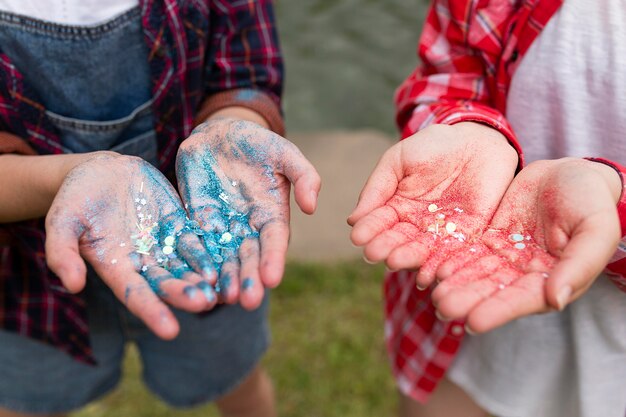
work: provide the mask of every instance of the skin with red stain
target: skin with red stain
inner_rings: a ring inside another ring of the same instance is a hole
[[[560,160],[538,161],[524,168],[512,182],[483,237],[481,255],[467,262],[461,257],[452,258],[438,266],[437,276],[442,281],[432,293],[433,300],[442,316],[451,319],[467,317],[469,329],[478,332],[485,332],[522,316],[563,308],[585,292],[604,268],[615,250],[620,237],[620,227],[616,207],[622,187],[618,174],[610,167],[600,163],[574,158],[565,158]],[[522,249],[516,248],[512,233],[524,236]]]
[[[453,256],[473,257],[475,253],[468,251],[479,238],[489,222],[514,174],[518,163],[517,153],[502,134],[491,128],[477,123],[460,123],[456,125],[433,125],[396,144],[384,154],[362,190],[358,204],[347,220],[353,227],[351,239],[354,244],[363,247],[366,260],[373,262],[384,261],[390,269],[420,269],[417,279],[417,287],[426,287],[433,282],[438,264]],[[452,234],[445,230],[448,223],[454,223],[455,229]],[[437,211],[429,211],[429,205],[437,205]]]
[[[383,156],[362,191],[357,206],[347,221],[353,227],[351,238],[353,243],[364,248],[365,259],[371,262],[384,261],[390,269],[418,269],[417,288],[426,288],[437,279],[443,281],[433,290],[432,298],[441,316],[448,319],[467,319],[470,330],[484,332],[526,315],[563,308],[586,291],[606,265],[616,248],[620,230],[616,207],[622,188],[620,178],[614,169],[604,164],[575,158],[536,162],[523,169],[513,180],[518,157],[505,138],[489,127],[472,123],[462,123],[452,126],[434,125],[421,131],[390,148]],[[454,222],[454,233],[449,233],[444,226]],[[512,238],[513,234],[523,236],[520,243]]]

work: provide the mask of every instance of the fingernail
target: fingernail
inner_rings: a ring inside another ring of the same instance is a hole
[[[209,267],[204,267],[202,271],[205,279],[210,280],[212,275],[214,271],[213,269]]]
[[[186,296],[190,299],[192,299],[194,298],[196,294],[198,289],[196,287],[192,286],[186,286],[183,291]]]
[[[245,291],[249,290],[250,289],[254,286],[254,281],[250,278],[245,278],[242,283],[242,290]]]
[[[440,310],[435,310],[435,314],[438,319],[443,322],[448,322],[452,320],[443,316],[439,311]]]
[[[418,290],[423,291],[427,289],[429,287],[427,286],[423,286],[419,283],[416,283],[416,286]]]
[[[215,301],[216,296],[214,290],[211,285],[205,282],[198,282],[197,286],[203,293],[208,302],[212,302]]]
[[[560,311],[562,311],[567,305],[571,297],[573,291],[571,286],[567,285],[559,290],[557,294],[557,306]]]
[[[316,202],[318,197],[318,193],[314,191],[311,191],[310,193],[310,197],[312,202]]]
[[[470,335],[476,335],[476,332],[472,330],[470,326],[466,323],[464,326],[465,332]]]
[[[366,263],[372,265],[374,265],[378,262],[376,262],[369,260],[364,254],[363,259]]]

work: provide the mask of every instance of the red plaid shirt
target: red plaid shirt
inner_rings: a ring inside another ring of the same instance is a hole
[[[159,168],[172,179],[174,159],[180,142],[189,135],[195,125],[194,117],[205,115],[222,107],[233,105],[248,107],[262,114],[274,131],[282,132],[282,119],[280,113],[283,68],[278,43],[271,0],[185,0],[140,0],[145,42],[148,46],[157,139]],[[44,248],[45,234],[41,220],[0,225],[0,327],[49,343],[88,363],[93,363],[84,303],[81,297],[69,294],[46,266]],[[36,94],[2,50],[0,44],[0,152],[62,154],[58,132],[45,117],[45,111]],[[254,90],[260,94],[246,94],[242,89]]]
[[[512,130],[505,118],[507,94],[512,76],[532,43],[562,4],[564,0],[434,0],[427,17],[417,52],[423,62],[396,91],[397,121],[404,138],[433,123],[453,124],[465,121],[476,121],[490,125],[505,135],[520,154],[520,168],[523,164],[523,154]],[[385,280],[385,336],[395,377],[402,392],[421,402],[426,401],[452,362],[465,335],[463,321],[441,322],[436,318],[429,291],[418,291],[415,286],[415,274],[407,271],[388,273]],[[626,239],[623,238],[618,251],[607,267],[607,272],[621,291],[626,291]],[[626,192],[623,192],[618,207],[622,229],[622,236],[626,236]],[[624,179],[626,168],[610,161],[599,160],[614,167]]]

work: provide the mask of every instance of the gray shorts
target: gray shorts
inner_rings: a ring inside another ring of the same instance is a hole
[[[63,413],[79,408],[113,389],[120,381],[122,360],[127,342],[134,342],[140,354],[143,368],[143,378],[149,389],[172,407],[189,407],[213,400],[231,390],[252,371],[269,345],[269,330],[267,320],[268,296],[257,310],[249,312],[236,305],[220,306],[213,311],[199,315],[175,311],[182,328],[179,336],[174,341],[163,341],[155,336],[115,298],[108,288],[99,280],[90,280],[86,293],[89,310],[90,335],[98,365],[92,366],[77,362],[64,353],[44,344],[4,331],[0,331],[0,407],[27,413]]]

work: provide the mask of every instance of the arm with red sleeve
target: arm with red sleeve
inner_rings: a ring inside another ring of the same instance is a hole
[[[514,6],[506,5],[492,12],[486,9],[480,10],[470,1],[456,1],[434,0],[427,16],[418,48],[418,53],[422,63],[403,83],[396,92],[395,99],[397,110],[396,121],[404,138],[432,124],[453,124],[470,121],[488,125],[502,133],[519,154],[521,168],[522,164],[522,153],[512,129],[501,112],[495,108],[493,73],[503,51],[499,35],[505,31]],[[480,25],[477,19],[485,20],[485,25]]]

